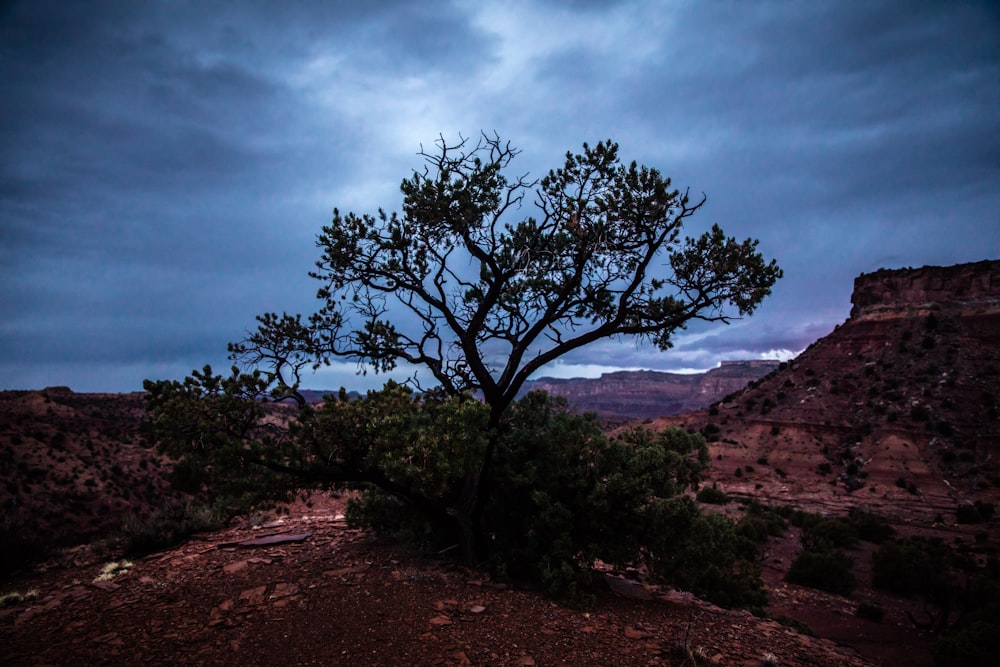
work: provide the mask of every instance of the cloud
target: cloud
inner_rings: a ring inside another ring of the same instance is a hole
[[[709,201],[688,226],[693,235],[717,222],[733,236],[759,238],[762,252],[777,259],[787,274],[757,315],[727,328],[692,325],[666,354],[628,341],[605,341],[569,355],[562,368],[602,368],[608,359],[635,368],[710,368],[722,358],[800,349],[847,317],[853,277],[884,266],[948,264],[1000,256],[1000,76],[1000,11],[988,3],[646,3],[529,1],[520,3],[203,3],[57,2],[8,2],[0,12],[0,280],[0,388],[72,383],[76,388],[137,389],[143,377],[162,372],[184,373],[208,360],[225,363],[225,344],[253,325],[253,315],[266,311],[310,312],[316,285],[306,275],[316,257],[314,238],[334,207],[361,212],[399,209],[398,183],[421,163],[416,151],[439,138],[496,130],[524,150],[514,167],[540,177],[583,142],[613,137],[624,155],[659,169]]]

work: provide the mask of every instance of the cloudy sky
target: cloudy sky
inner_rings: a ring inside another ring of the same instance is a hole
[[[616,368],[709,369],[720,360],[793,354],[847,319],[854,276],[883,267],[943,265],[1000,257],[1000,7],[994,2],[603,2],[599,0],[503,2],[186,2],[182,0],[93,2],[31,0],[0,5],[0,389],[69,385],[77,391],[133,391],[147,378],[180,378],[206,363],[227,368],[225,343],[240,339],[260,312],[312,312],[316,285],[306,274],[318,257],[314,238],[335,207],[360,213],[400,209],[399,181],[422,164],[416,152],[438,138],[495,131],[523,150],[514,166],[538,176],[559,165],[566,151],[609,137],[620,143],[622,157],[650,165],[709,200],[686,229],[694,236],[717,222],[732,236],[759,238],[763,254],[777,259],[786,275],[757,315],[728,327],[691,329],[666,354],[622,340],[582,350],[545,374],[572,376]],[[384,378],[358,378],[347,363],[309,381],[313,387],[369,388]]]

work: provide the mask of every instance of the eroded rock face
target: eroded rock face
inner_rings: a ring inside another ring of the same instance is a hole
[[[607,419],[641,419],[672,415],[705,407],[743,388],[752,381],[757,380],[778,368],[778,361],[728,361],[705,373],[679,374],[651,371],[624,371],[604,374],[599,378],[554,379],[544,378],[528,383],[524,391],[543,390],[551,394],[565,397],[576,410],[595,412]]]
[[[877,271],[856,279],[852,317],[772,375],[714,408],[673,418],[670,423],[711,433],[714,464],[710,475],[725,491],[836,512],[860,505],[887,515],[955,523],[957,507],[975,502],[1000,503],[1000,262],[989,261],[948,267]]]
[[[851,316],[853,318],[889,313],[902,313],[925,308],[986,307],[1000,307],[1000,261],[984,261],[947,267],[927,266],[915,269],[880,270],[870,274],[863,274],[855,279]]]

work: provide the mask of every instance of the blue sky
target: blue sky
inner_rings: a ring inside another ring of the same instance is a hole
[[[620,144],[622,157],[655,167],[709,201],[685,228],[693,236],[718,223],[729,235],[758,238],[764,255],[777,259],[786,275],[757,315],[727,327],[691,328],[667,352],[612,340],[579,351],[544,374],[570,376],[620,368],[707,369],[721,360],[795,354],[848,317],[853,277],[880,268],[951,264],[1000,257],[1000,6],[991,2],[233,2],[38,2],[3,3],[0,23],[0,389],[69,385],[77,391],[134,391],[145,378],[179,378],[206,363],[226,368],[226,342],[240,339],[262,311],[312,312],[316,285],[307,275],[318,255],[314,238],[335,207],[360,213],[400,209],[399,182],[422,163],[416,152],[436,139],[496,132],[523,150],[514,166],[539,177],[560,164],[566,151],[610,137]],[[384,377],[358,377],[349,362],[311,379],[310,386],[362,388],[380,385]]]

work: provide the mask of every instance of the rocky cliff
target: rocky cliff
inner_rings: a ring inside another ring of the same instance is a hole
[[[595,379],[562,379],[544,378],[530,382],[525,386],[524,391],[543,390],[551,394],[565,397],[577,410],[595,412],[607,419],[642,419],[676,414],[705,407],[745,387],[749,382],[757,380],[778,367],[778,361],[755,361],[726,361],[716,368],[703,373],[679,374],[651,371],[624,371],[605,374]]]
[[[852,317],[769,377],[714,407],[672,421],[705,431],[713,440],[714,478],[729,491],[804,503],[831,510],[860,505],[887,513],[954,521],[959,505],[1000,502],[1000,261],[988,261],[954,266],[880,271],[856,278]]]
[[[937,309],[987,309],[1000,307],[1000,261],[983,261],[948,267],[928,266],[916,269],[880,270],[870,274],[863,274],[855,279],[852,303],[851,319],[855,319],[893,313],[905,315],[916,310]]]

